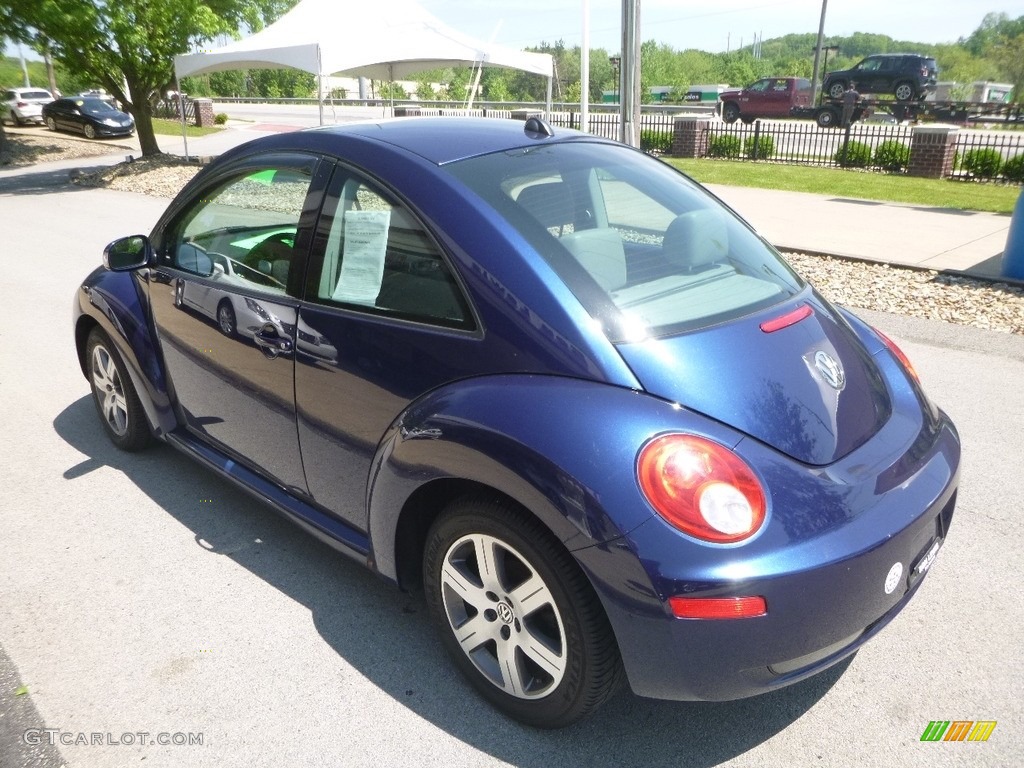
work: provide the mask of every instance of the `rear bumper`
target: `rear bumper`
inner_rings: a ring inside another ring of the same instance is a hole
[[[874,636],[910,602],[935,558],[934,548],[946,538],[955,506],[960,450],[957,433],[946,420],[924,460],[908,480],[875,496],[855,488],[848,498],[861,500],[862,507],[847,507],[822,531],[799,531],[772,520],[766,528],[755,542],[726,551],[720,548],[701,563],[700,551],[710,548],[685,539],[658,518],[652,518],[604,552],[615,557],[622,582],[650,588],[612,591],[604,585],[598,587],[617,637],[631,687],[638,695],[669,700],[729,700],[752,696],[794,683],[838,663]],[[768,614],[753,618],[722,620],[678,619],[671,615],[666,602],[673,594],[695,597],[764,596]]]

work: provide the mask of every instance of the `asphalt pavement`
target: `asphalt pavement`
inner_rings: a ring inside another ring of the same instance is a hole
[[[949,411],[964,438],[963,475],[954,525],[934,567],[910,606],[852,659],[801,684],[754,699],[716,704],[657,702],[622,693],[592,719],[560,732],[541,732],[516,725],[489,709],[457,676],[434,637],[420,598],[396,591],[166,446],[132,456],[115,451],[98,426],[87,383],[77,366],[69,322],[71,297],[84,276],[99,263],[101,247],[115,236],[148,231],[168,201],[128,192],[67,185],[68,169],[104,160],[0,171],[1,255],[0,401],[8,405],[0,425],[0,542],[0,767],[232,766],[520,766],[635,765],[707,768],[714,766],[983,766],[1016,766],[1024,749],[1024,661],[1020,628],[1024,623],[1024,519],[1021,514],[1024,413],[1018,382],[1024,380],[1024,340],[1019,336],[871,312],[860,313],[904,346],[934,400]],[[919,738],[931,720],[997,721],[985,743],[924,743]],[[730,198],[722,195],[776,243],[787,204],[774,195]],[[226,142],[269,132],[235,128],[191,143],[192,153],[217,154]],[[935,211],[934,222],[960,221],[930,259],[969,239],[961,227],[974,217]],[[819,204],[848,214],[854,204],[825,198]],[[835,251],[823,232],[815,252]]]

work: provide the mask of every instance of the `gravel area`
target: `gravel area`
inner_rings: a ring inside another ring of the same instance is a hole
[[[894,266],[798,253],[785,253],[787,260],[830,301],[855,309],[867,309],[1015,334],[1024,335],[1024,286]],[[154,158],[139,158],[130,163],[122,162],[100,172],[75,176],[75,183],[171,198],[200,170],[198,166],[174,155],[162,155]],[[104,142],[88,142],[49,134],[9,136],[13,153],[0,158],[0,164],[19,164],[109,154],[119,151],[117,146]]]
[[[105,140],[91,140],[53,133],[43,128],[26,128],[18,129],[4,128],[7,139],[5,150],[0,156],[0,167],[16,167],[30,165],[41,162],[49,162],[124,153],[125,148],[131,150],[131,146]]]

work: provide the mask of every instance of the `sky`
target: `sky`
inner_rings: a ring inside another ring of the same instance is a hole
[[[654,40],[679,50],[694,48],[716,53],[752,44],[755,34],[766,40],[792,33],[817,33],[824,0],[716,0],[710,3],[679,0],[640,0],[642,40]],[[826,0],[825,36],[849,35],[855,32],[881,33],[898,40],[926,43],[950,43],[973,33],[988,12],[1002,12],[1014,19],[1024,15],[1024,0],[984,0],[977,4],[969,0]],[[518,49],[562,39],[569,48],[582,42],[582,0],[420,0],[421,6],[452,27],[487,41],[496,32],[495,42]],[[621,0],[590,0],[591,47],[616,52],[620,49]]]

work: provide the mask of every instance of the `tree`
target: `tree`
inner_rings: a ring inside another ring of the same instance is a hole
[[[134,117],[143,155],[152,155],[160,152],[152,125],[153,99],[169,88],[174,79],[173,56],[188,52],[193,46],[222,34],[235,34],[242,24],[251,29],[259,29],[265,21],[272,20],[294,3],[289,0],[116,0],[6,0],[7,13],[13,22],[46,38],[55,60],[67,69],[90,78],[114,95]]]

